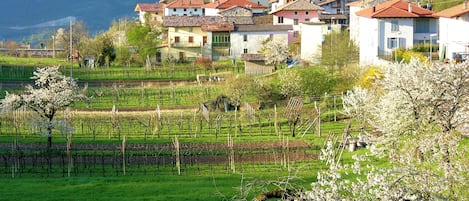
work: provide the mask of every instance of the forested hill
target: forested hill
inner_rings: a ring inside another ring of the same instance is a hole
[[[91,34],[97,33],[101,31],[106,30],[114,19],[118,19],[124,16],[135,17],[134,7],[138,3],[145,3],[154,2],[157,0],[0,0],[0,40],[12,39],[19,40],[27,40],[31,34],[40,34],[44,32],[49,32],[61,26],[66,26],[70,18],[74,18],[84,21]]]

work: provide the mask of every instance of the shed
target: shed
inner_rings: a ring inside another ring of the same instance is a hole
[[[241,54],[241,58],[245,63],[245,74],[248,75],[259,75],[268,74],[274,72],[275,70],[274,66],[265,64],[265,55],[261,54]]]

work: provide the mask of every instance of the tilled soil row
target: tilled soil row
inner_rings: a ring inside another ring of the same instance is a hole
[[[285,148],[282,142],[237,142],[233,144],[233,150],[257,150],[278,149]],[[203,151],[212,151],[217,150],[224,151],[229,150],[228,143],[186,143],[184,144],[180,144],[180,150]],[[169,143],[162,144],[126,144],[126,151],[169,151],[174,150],[174,145]],[[101,151],[108,150],[121,150],[122,146],[121,144],[73,144],[71,148],[74,150],[97,150]],[[42,143],[23,143],[18,145],[17,150],[46,150],[48,144]],[[301,140],[288,141],[288,148],[291,149],[311,148],[311,145]],[[12,150],[13,144],[11,143],[0,143],[0,150]],[[52,146],[51,150],[66,150],[66,144],[60,145],[57,144]]]
[[[279,162],[284,160],[293,161],[301,161],[318,159],[316,155],[299,150],[297,151],[292,150],[288,152],[282,153],[273,152],[269,153],[247,153],[241,154],[239,153],[233,154],[235,163],[256,163]],[[65,166],[68,160],[66,154],[62,154],[60,155],[47,156],[43,155],[21,155],[17,157],[10,155],[0,155],[0,164],[5,167],[8,167],[16,161],[23,166],[43,166],[54,165]],[[98,155],[72,155],[74,166],[93,167],[107,165],[119,166],[122,162],[122,157],[120,154],[112,155]],[[126,155],[126,164],[130,166],[150,165],[154,166],[163,165],[176,165],[176,159],[174,155],[164,155],[152,154],[140,155]],[[228,164],[230,155],[209,155],[183,154],[180,156],[181,164],[186,165],[213,164]]]

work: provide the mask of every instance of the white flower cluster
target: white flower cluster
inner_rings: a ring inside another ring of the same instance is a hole
[[[355,88],[344,96],[344,113],[355,118],[365,118],[380,133],[367,136],[374,142],[371,148],[371,153],[375,156],[383,156],[390,159],[391,167],[387,168],[381,168],[374,166],[362,168],[360,162],[364,157],[354,157],[357,161],[350,168],[327,160],[325,161],[332,167],[318,174],[318,181],[312,184],[312,190],[304,194],[308,200],[467,200],[467,194],[469,175],[469,159],[466,147],[461,147],[460,141],[463,136],[456,130],[469,122],[469,67],[469,63],[436,64],[432,65],[413,59],[409,64],[394,64],[384,68],[384,78],[377,83],[381,89],[373,92],[363,89]],[[340,172],[352,172],[357,174],[357,179],[351,180],[341,179]],[[337,153],[332,150],[324,150],[322,159],[335,158],[326,154]],[[335,148],[328,144],[327,149]]]
[[[35,84],[32,86],[27,84],[25,93],[20,95],[12,94],[7,93],[6,97],[0,102],[0,107],[2,111],[15,110],[22,107],[33,110],[35,112],[48,123],[47,135],[50,136],[53,125],[52,126],[52,121],[56,113],[56,112],[69,106],[80,99],[84,98],[84,96],[78,92],[78,87],[76,82],[72,79],[63,75],[59,70],[58,66],[54,67],[38,68],[33,74],[32,79],[35,79]]]

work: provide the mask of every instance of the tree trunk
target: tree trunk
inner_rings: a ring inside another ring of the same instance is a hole
[[[47,134],[48,142],[47,146],[47,150],[50,150],[52,146],[52,127],[53,127],[52,123],[52,119],[49,119],[48,121]]]

